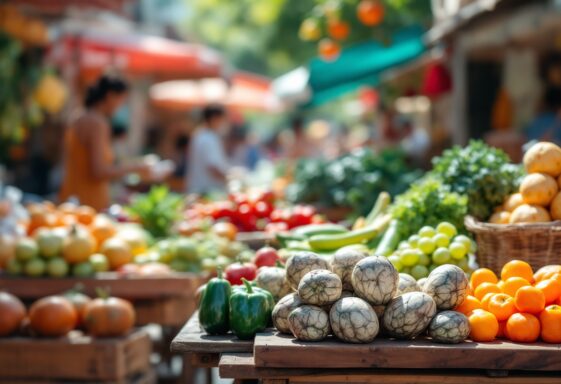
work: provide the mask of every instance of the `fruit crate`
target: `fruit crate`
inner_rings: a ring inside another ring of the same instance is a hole
[[[134,330],[124,337],[101,339],[93,338],[75,330],[65,337],[59,338],[45,338],[13,337],[0,339],[0,382],[35,382],[39,383],[69,381],[79,383],[95,382],[100,383],[155,383],[153,373],[150,363],[150,355],[152,351],[152,345],[148,334],[142,330]]]
[[[11,293],[25,301],[30,302],[48,295],[60,294],[79,285],[83,287],[84,292],[92,297],[96,295],[96,288],[108,289],[111,295],[132,301],[137,313],[137,325],[156,324],[179,328],[195,309],[194,295],[198,287],[206,282],[207,276],[190,273],[176,273],[166,277],[124,277],[114,272],[100,273],[96,277],[88,278],[33,278],[0,276],[0,289]]]

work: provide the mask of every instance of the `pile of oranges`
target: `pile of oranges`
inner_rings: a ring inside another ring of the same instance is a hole
[[[504,264],[499,279],[491,269],[481,268],[473,272],[470,279],[471,293],[466,299],[456,310],[468,316],[471,329],[470,338],[475,341],[482,342],[492,341],[497,338],[502,338],[517,342],[534,342],[540,339],[548,343],[561,343],[561,265],[551,265],[543,267],[534,273],[530,265],[524,261],[514,260]]]

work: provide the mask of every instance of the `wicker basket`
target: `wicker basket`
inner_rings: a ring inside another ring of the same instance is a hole
[[[561,221],[551,223],[506,225],[481,222],[468,215],[465,219],[466,228],[475,235],[478,247],[477,256],[477,261],[480,267],[490,268],[496,273],[500,273],[503,265],[509,261],[516,259],[526,261],[536,270],[545,265],[561,263]]]

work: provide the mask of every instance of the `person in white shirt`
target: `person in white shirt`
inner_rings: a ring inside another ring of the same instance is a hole
[[[187,189],[189,193],[204,194],[215,192],[225,191],[226,187],[226,178],[229,167],[221,134],[227,129],[227,117],[226,112],[222,106],[216,105],[211,105],[204,108],[202,113],[203,125],[195,131],[191,140],[188,157]]]

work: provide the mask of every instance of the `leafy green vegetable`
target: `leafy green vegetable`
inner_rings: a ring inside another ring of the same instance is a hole
[[[507,196],[517,190],[523,173],[521,167],[510,163],[509,157],[502,150],[491,147],[482,142],[473,140],[464,148],[456,146],[443,152],[442,156],[433,159],[433,169],[430,173],[443,181],[443,183],[449,185],[452,191],[467,196],[469,203],[468,213],[482,220],[486,220],[492,213],[494,208],[502,203]]]
[[[421,227],[426,225],[435,226],[443,221],[447,221],[455,225],[459,230],[464,231],[463,219],[467,212],[468,202],[466,197],[450,191],[450,189],[439,180],[431,177],[425,177],[412,185],[408,191],[396,197],[395,201],[391,208],[391,215],[400,222],[399,229],[401,238],[404,239],[417,232]]]
[[[139,219],[144,228],[155,238],[161,238],[169,235],[173,224],[179,217],[182,211],[183,203],[181,196],[170,193],[169,189],[165,186],[155,186],[150,189],[149,193],[135,196],[127,209],[132,215]]]
[[[298,165],[295,172],[295,183],[289,186],[287,190],[287,199],[293,202],[314,203],[329,206],[350,207],[355,215],[367,215],[374,204],[380,192],[386,191],[394,196],[406,190],[411,183],[419,177],[420,173],[409,168],[401,151],[387,150],[377,153],[367,149],[361,149],[350,153],[334,160],[312,159],[302,160]]]

